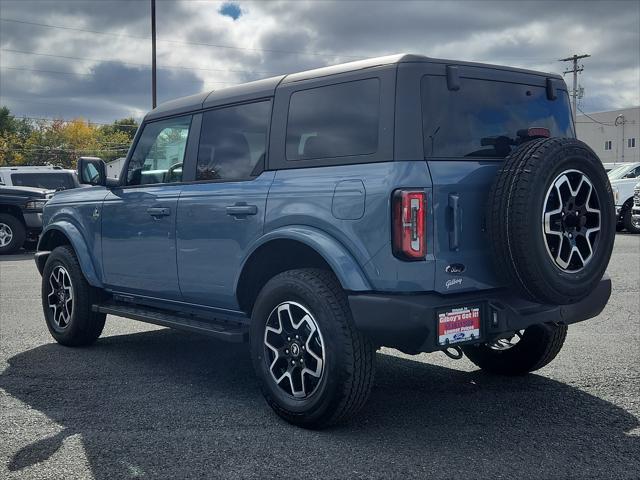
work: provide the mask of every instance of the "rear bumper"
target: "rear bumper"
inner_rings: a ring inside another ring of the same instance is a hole
[[[595,290],[586,298],[578,303],[560,306],[539,304],[526,301],[513,292],[502,290],[495,290],[487,292],[443,295],[433,293],[404,295],[380,294],[354,294],[349,296],[349,302],[356,327],[379,345],[397,348],[408,353],[430,352],[440,350],[444,347],[438,345],[436,316],[436,312],[442,309],[476,305],[480,305],[482,322],[481,328],[482,342],[489,341],[535,324],[548,323],[571,324],[597,316],[604,308],[611,294],[611,281],[606,274]]]

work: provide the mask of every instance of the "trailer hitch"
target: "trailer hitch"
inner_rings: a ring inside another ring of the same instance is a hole
[[[464,355],[460,347],[456,346],[451,346],[443,349],[442,350],[443,353],[450,358],[456,360],[461,359]]]

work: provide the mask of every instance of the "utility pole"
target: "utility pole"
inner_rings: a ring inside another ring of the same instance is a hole
[[[157,103],[156,75],[156,23],[155,0],[151,0],[151,22],[152,44],[152,108],[156,109]]]
[[[562,74],[573,73],[573,89],[571,93],[572,99],[572,108],[574,122],[576,118],[577,100],[578,93],[577,74],[585,69],[583,65],[578,66],[578,60],[581,59],[591,57],[587,54],[579,55],[574,54],[573,56],[561,59],[558,60],[564,62],[570,61],[573,62],[573,67],[567,70]]]

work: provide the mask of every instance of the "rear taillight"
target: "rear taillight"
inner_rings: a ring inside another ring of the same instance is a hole
[[[425,258],[426,252],[426,195],[424,191],[414,190],[398,190],[394,192],[392,200],[393,244],[393,252],[395,256],[407,260],[421,260]]]

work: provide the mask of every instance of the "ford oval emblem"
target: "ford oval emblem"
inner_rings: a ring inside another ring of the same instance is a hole
[[[445,269],[446,272],[452,274],[459,274],[464,272],[466,268],[463,264],[458,263],[454,263],[454,264],[447,265]]]
[[[453,340],[460,340],[464,338],[465,336],[466,335],[462,332],[460,332],[453,335]]]

